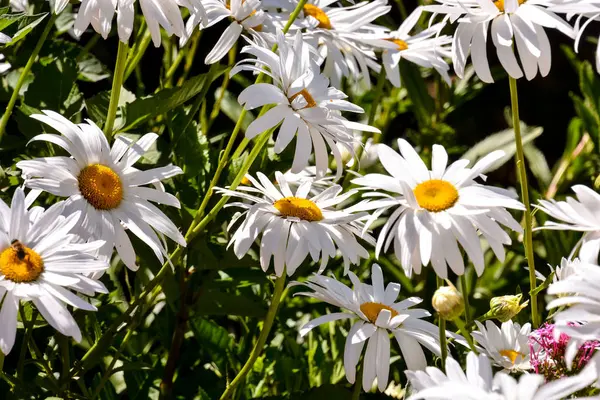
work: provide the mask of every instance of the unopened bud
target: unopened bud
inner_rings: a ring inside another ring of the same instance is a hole
[[[432,306],[437,311],[441,318],[448,320],[453,320],[457,318],[462,314],[464,307],[463,297],[454,286],[450,284],[450,286],[443,286],[438,288],[435,292],[432,298]]]
[[[515,316],[523,309],[527,307],[529,300],[521,304],[522,294],[510,295],[495,297],[490,300],[490,306],[489,317],[497,319],[501,322],[506,322],[510,320]]]

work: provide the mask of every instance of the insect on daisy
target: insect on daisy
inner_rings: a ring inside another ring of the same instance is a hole
[[[581,373],[575,376],[563,378],[546,384],[542,375],[530,374],[524,374],[517,380],[504,372],[498,372],[494,375],[488,358],[482,354],[478,356],[471,352],[467,355],[466,368],[466,375],[458,362],[451,358],[446,358],[446,373],[432,366],[425,371],[405,371],[412,386],[417,393],[410,396],[407,400],[482,400],[561,400],[593,384],[598,378],[600,363],[600,355],[596,356]]]
[[[479,330],[472,332],[473,339],[480,345],[480,352],[487,355],[491,359],[493,364],[501,367],[510,372],[531,370],[530,359],[529,336],[531,332],[531,324],[527,323],[522,327],[517,323],[510,321],[504,322],[500,329],[492,321],[486,321],[485,326],[478,321],[475,322]]]
[[[394,252],[409,277],[413,271],[420,275],[421,267],[431,263],[437,275],[443,279],[447,278],[447,264],[457,276],[464,274],[464,262],[458,244],[462,246],[475,268],[477,274],[482,275],[484,268],[484,259],[478,232],[482,234],[498,258],[504,260],[505,253],[503,245],[511,244],[510,236],[501,228],[500,224],[520,233],[522,228],[506,209],[524,210],[523,205],[516,200],[516,195],[510,191],[477,183],[475,179],[486,171],[505,154],[501,151],[496,151],[484,157],[468,169],[469,160],[460,159],[447,167],[448,155],[442,146],[434,144],[432,154],[432,170],[428,169],[412,146],[405,139],[398,139],[401,155],[385,145],[378,146],[379,160],[390,175],[370,174],[352,181],[365,189],[382,190],[386,192],[371,192],[365,195],[376,199],[355,208],[359,210],[375,210],[365,226],[370,225],[386,211],[393,211],[382,228],[377,241],[376,252],[377,256],[394,242]]]
[[[324,175],[328,166],[327,146],[331,149],[338,166],[337,177],[342,176],[342,157],[336,144],[341,144],[353,154],[353,146],[356,141],[353,130],[381,133],[378,129],[367,125],[349,121],[340,115],[341,111],[361,113],[365,110],[345,100],[347,96],[339,90],[329,85],[329,80],[321,74],[319,68],[312,59],[311,54],[314,50],[304,42],[299,31],[291,43],[286,40],[280,30],[277,35],[278,48],[277,53],[253,43],[241,51],[254,55],[257,59],[246,59],[239,62],[231,71],[232,76],[242,70],[259,71],[273,78],[273,84],[263,83],[253,84],[242,91],[238,98],[239,103],[249,110],[270,104],[275,106],[253,121],[246,130],[246,136],[249,140],[281,123],[274,147],[275,154],[281,153],[296,136],[296,148],[291,170],[294,174],[302,171],[308,164],[312,148],[314,148],[317,179]],[[264,70],[265,65],[269,70]]]
[[[488,62],[486,46],[488,35],[488,30],[491,25],[491,38],[502,66],[509,75],[516,79],[521,78],[524,72],[527,79],[531,80],[537,75],[538,69],[542,76],[547,76],[551,67],[551,49],[549,39],[543,28],[557,29],[569,37],[574,37],[573,28],[566,22],[547,8],[552,4],[552,0],[466,0],[435,0],[440,4],[425,6],[424,10],[445,16],[444,20],[458,21],[458,26],[454,35],[452,47],[453,63],[456,74],[463,79],[467,59],[470,53],[477,76],[483,81],[491,84],[493,80]],[[512,44],[516,44],[523,71],[517,61]]]
[[[163,262],[166,251],[161,240],[156,232],[165,235],[185,247],[186,242],[176,226],[153,202],[180,208],[180,204],[176,197],[166,192],[160,181],[183,173],[180,168],[172,165],[141,171],[133,166],[159,137],[153,133],[148,133],[135,142],[119,135],[111,148],[102,131],[91,121],[76,125],[55,112],[45,110],[43,115],[31,115],[36,119],[52,127],[62,135],[42,134],[31,139],[54,143],[66,150],[72,157],[50,157],[21,161],[17,164],[26,179],[24,184],[30,188],[43,190],[60,197],[68,197],[66,208],[72,212],[81,212],[80,227],[92,237],[106,242],[103,254],[110,255],[115,247],[126,266],[133,270],[137,269],[135,251],[124,227],[150,246],[160,261]],[[155,188],[143,186],[153,184]]]
[[[238,187],[236,191],[218,188],[217,190],[225,196],[237,197],[248,201],[232,203],[228,205],[242,208],[246,210],[228,226],[229,230],[239,217],[244,219],[231,239],[236,257],[241,258],[248,252],[258,236],[262,234],[260,246],[260,264],[266,272],[273,257],[276,276],[281,276],[285,269],[290,277],[309,254],[314,262],[321,260],[319,273],[323,272],[330,258],[336,257],[336,248],[340,250],[343,259],[346,273],[351,264],[358,264],[361,258],[369,258],[369,252],[357,241],[357,236],[372,244],[376,242],[367,234],[360,234],[364,226],[359,222],[367,213],[355,213],[350,210],[339,210],[334,207],[353,196],[357,191],[350,191],[342,194],[342,186],[333,185],[316,195],[309,196],[312,186],[312,181],[304,181],[293,193],[283,173],[275,172],[277,187],[263,174],[259,172],[256,179],[249,175],[245,175],[251,185]]]
[[[413,297],[396,302],[402,285],[390,282],[385,288],[381,267],[373,263],[371,275],[372,285],[361,283],[356,275],[350,271],[348,274],[354,286],[352,289],[335,279],[319,275],[312,276],[305,282],[296,282],[292,285],[305,285],[315,292],[304,292],[296,294],[315,298],[348,311],[323,315],[305,324],[299,331],[302,336],[321,324],[342,319],[358,319],[352,326],[346,339],[344,353],[344,366],[348,382],[354,383],[356,376],[356,366],[366,343],[367,345],[363,367],[362,386],[364,391],[369,391],[376,377],[379,391],[384,391],[388,384],[390,361],[390,343],[389,334],[393,334],[399,345],[401,353],[408,368],[415,370],[427,368],[427,363],[422,345],[439,356],[441,352],[438,327],[421,319],[431,315],[426,310],[409,308],[422,302],[421,298]]]
[[[600,195],[593,190],[583,185],[576,185],[571,188],[576,193],[576,198],[568,197],[566,201],[546,200],[540,200],[536,208],[561,222],[547,221],[544,226],[535,229],[568,230],[584,232],[579,250],[579,258],[583,261],[597,264],[600,251]]]
[[[19,188],[14,193],[10,207],[0,199],[0,299],[2,306],[0,313],[0,350],[7,355],[14,345],[17,328],[17,315],[20,302],[31,301],[48,323],[63,335],[72,337],[79,342],[82,336],[79,327],[67,309],[66,305],[88,311],[96,311],[95,307],[72,292],[77,292],[89,295],[108,292],[102,283],[85,275],[105,271],[109,264],[94,257],[94,253],[103,245],[102,240],[81,244],[78,237],[70,233],[78,221],[78,215],[61,216],[65,202],[60,202],[45,210],[40,207],[27,208],[32,201],[29,196],[25,197],[23,189]]]
[[[439,34],[444,24],[436,24],[425,30],[414,35],[409,34],[413,29],[417,23],[423,11],[423,7],[418,7],[403,21],[398,30],[390,32],[386,40],[396,45],[396,48],[387,48],[383,49],[382,58],[382,63],[385,68],[387,78],[395,87],[401,87],[399,65],[400,61],[404,59],[425,68],[434,68],[443,78],[450,85],[450,79],[448,72],[450,68],[444,58],[445,57],[450,58],[452,54],[448,45],[452,42],[452,38],[447,35],[441,35]]]

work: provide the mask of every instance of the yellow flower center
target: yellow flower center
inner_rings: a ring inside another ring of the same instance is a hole
[[[392,308],[386,305],[379,303],[372,302],[368,302],[360,305],[360,309],[367,318],[371,323],[375,323],[378,317],[380,312],[385,309],[391,312],[391,319],[398,315],[398,312]]]
[[[404,41],[400,39],[385,39],[397,45],[398,49],[400,51],[408,49],[408,44]]]
[[[505,349],[499,351],[499,354],[503,356],[508,358],[511,362],[514,365],[518,357],[524,358],[525,356],[524,354],[512,349]]]
[[[251,181],[245,176],[244,176],[241,181],[240,184],[243,185],[247,186],[251,185]]]
[[[32,282],[37,280],[44,270],[44,266],[43,261],[39,254],[15,240],[10,246],[0,253],[0,273],[5,276],[8,280],[18,283]]]
[[[119,175],[110,168],[104,165],[98,164],[94,164],[86,167],[81,171],[78,177],[79,189],[83,197],[95,208],[101,210],[110,210],[119,206],[123,198],[123,186]]]
[[[307,221],[321,221],[323,218],[322,212],[316,204],[310,200],[296,197],[287,197],[276,201],[273,206],[283,215],[287,217],[295,217]]]
[[[302,90],[292,96],[288,99],[290,103],[296,98],[301,95],[302,95],[305,100],[307,104],[305,108],[311,108],[316,106],[317,104],[313,97],[311,95],[306,89],[302,89]]]
[[[505,11],[505,0],[496,0],[495,2],[494,0],[494,5],[497,7],[500,12],[504,13]],[[518,4],[520,5],[524,4],[526,0],[518,0]]]
[[[418,184],[413,191],[417,201],[420,207],[432,212],[439,212],[450,208],[455,204],[459,197],[458,191],[452,184],[446,181],[437,179],[432,179]]]
[[[305,4],[303,9],[305,16],[311,16],[319,21],[318,28],[328,29],[332,29],[332,26],[328,16],[322,9],[314,5],[310,4]]]

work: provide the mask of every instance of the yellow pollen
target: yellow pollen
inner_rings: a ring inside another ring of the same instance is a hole
[[[385,309],[391,312],[391,319],[398,315],[398,312],[392,308],[386,305],[379,303],[372,302],[368,302],[360,305],[360,309],[367,318],[371,323],[375,323],[378,317],[380,312]]]
[[[450,183],[446,181],[437,179],[432,179],[418,184],[413,191],[417,201],[420,207],[432,212],[439,212],[451,208],[455,204],[459,197],[457,189]]]
[[[511,362],[514,365],[516,361],[519,356],[522,358],[526,356],[525,355],[515,350],[510,349],[506,349],[504,350],[500,350],[499,353],[501,355],[508,358]]]
[[[494,4],[498,9],[499,11],[504,13],[505,11],[505,0],[496,0],[495,2],[494,0]],[[526,0],[518,0],[518,4],[520,5],[524,4]]]
[[[328,16],[322,9],[314,5],[310,4],[305,4],[303,9],[305,16],[311,16],[319,21],[318,27],[324,29],[332,29],[332,26]]]
[[[44,266],[43,261],[39,254],[15,240],[12,245],[0,253],[0,272],[8,280],[18,283],[24,283],[36,281],[44,270]]]
[[[306,102],[307,102],[307,106],[303,108],[311,108],[316,106],[317,104],[313,97],[310,94],[306,89],[302,89],[302,90],[292,96],[288,99],[290,103],[297,97],[301,95],[302,95]]]
[[[79,189],[83,197],[95,208],[101,210],[110,210],[119,206],[123,198],[123,186],[119,175],[110,168],[104,165],[98,164],[94,164],[86,167],[81,171],[78,177]]]
[[[243,185],[247,186],[251,185],[251,181],[245,176],[244,176],[241,181],[240,184]]]
[[[316,204],[310,200],[296,197],[287,197],[276,201],[273,206],[283,215],[287,217],[295,217],[307,221],[321,221],[323,218],[322,212]]]
[[[404,41],[400,39],[385,39],[397,45],[398,46],[398,50],[402,51],[408,49],[408,44]]]

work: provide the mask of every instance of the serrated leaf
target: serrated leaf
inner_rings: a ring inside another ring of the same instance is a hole
[[[220,353],[225,354],[230,350],[233,342],[233,338],[229,334],[224,328],[211,321],[201,317],[194,317],[189,322],[194,336],[202,345]]]
[[[205,96],[211,83],[223,73],[228,68],[216,64],[213,65],[208,73],[196,76],[186,81],[182,86],[174,88],[164,89],[153,95],[143,98],[138,99],[126,105],[122,110],[122,119],[120,127],[117,131],[127,131],[154,117],[164,114],[180,106],[189,100],[196,96]]]
[[[10,42],[5,45],[5,47],[9,47],[13,46],[21,40],[25,38],[31,31],[45,19],[49,15],[46,13],[42,13],[44,14],[39,14],[30,16],[26,16],[19,19],[19,29],[15,33],[11,35],[12,39]]]

